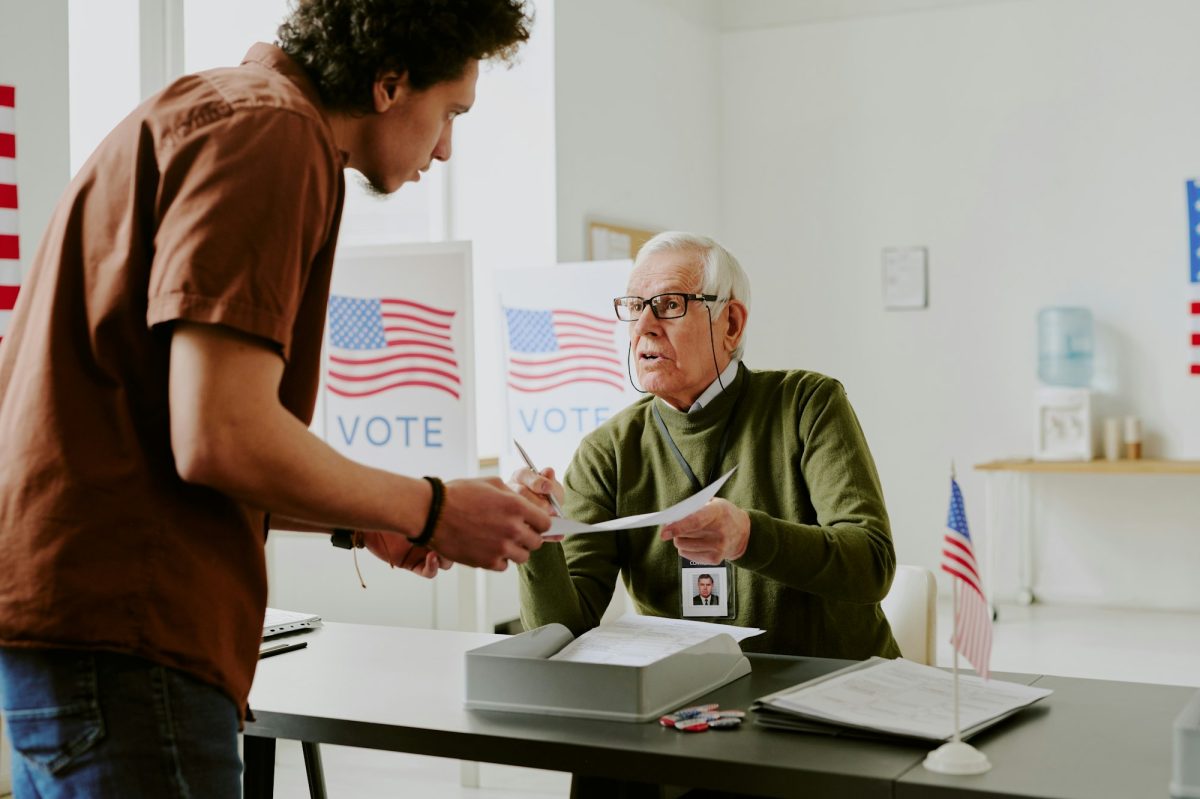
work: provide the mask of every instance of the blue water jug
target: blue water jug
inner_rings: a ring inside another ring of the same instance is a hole
[[[1052,307],[1042,309],[1038,316],[1038,377],[1045,384],[1054,386],[1089,387],[1093,371],[1093,323],[1090,309],[1077,307]]]

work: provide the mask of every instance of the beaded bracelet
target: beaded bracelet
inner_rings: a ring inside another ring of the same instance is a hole
[[[424,476],[424,479],[430,483],[432,490],[432,497],[431,502],[424,526],[419,535],[409,539],[414,545],[425,546],[432,538],[437,524],[440,519],[445,497],[445,490],[443,482],[438,477]]]

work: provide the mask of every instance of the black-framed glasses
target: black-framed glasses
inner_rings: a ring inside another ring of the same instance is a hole
[[[717,301],[719,296],[708,294],[693,294],[672,292],[657,295],[650,298],[644,298],[636,296],[626,296],[615,298],[613,302],[617,317],[622,321],[637,321],[647,305],[657,319],[670,319],[682,317],[687,313],[689,301]]]

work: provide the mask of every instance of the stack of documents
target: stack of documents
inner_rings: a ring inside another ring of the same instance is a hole
[[[759,725],[781,729],[821,733],[911,738],[927,741],[948,741],[954,736],[954,676],[951,672],[901,659],[890,660],[876,657],[757,700],[753,706]],[[1050,690],[995,680],[985,681],[975,676],[959,675],[959,716],[964,739],[1050,694]]]
[[[616,621],[590,630],[572,641],[549,659],[577,662],[641,666],[653,663],[721,634],[727,634],[738,642],[762,633],[762,629],[667,618],[627,614]]]

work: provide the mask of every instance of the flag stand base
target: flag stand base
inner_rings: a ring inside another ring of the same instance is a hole
[[[982,774],[991,769],[991,763],[981,751],[963,741],[950,741],[928,754],[924,762],[924,767],[928,770],[944,774],[965,775]]]

